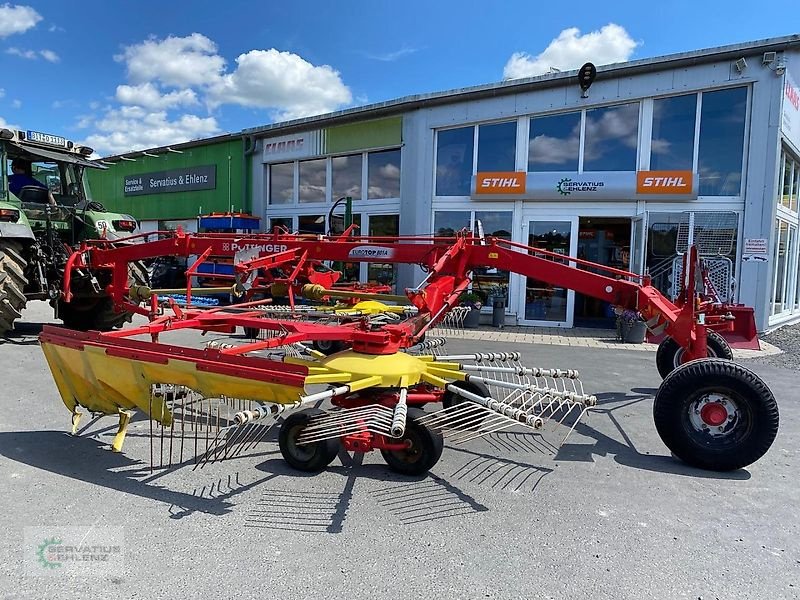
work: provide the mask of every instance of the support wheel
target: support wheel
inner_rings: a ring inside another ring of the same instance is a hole
[[[332,340],[318,340],[312,342],[312,347],[316,350],[327,356],[337,353],[347,348],[347,346],[344,342]]]
[[[715,471],[733,470],[752,464],[767,452],[777,435],[779,420],[777,403],[769,388],[756,374],[736,363],[719,359],[702,359],[685,364],[675,370],[664,380],[655,397],[653,412],[656,428],[661,438],[674,455],[692,466]]]
[[[293,413],[284,420],[279,433],[279,447],[284,460],[294,469],[307,472],[319,472],[326,468],[336,457],[339,451],[340,443],[338,439],[330,439],[308,444],[298,444],[297,440],[312,417],[325,414],[321,409],[308,409]]]
[[[406,442],[410,445],[405,450],[381,450],[384,459],[391,470],[404,475],[416,476],[425,474],[436,464],[442,455],[444,444],[443,438],[441,433],[433,431],[416,421],[425,414],[421,409],[409,406],[407,416],[406,429],[402,438],[398,440],[392,439],[393,443]]]
[[[657,369],[662,378],[666,378],[670,373],[683,364],[683,360],[684,350],[673,338],[667,337],[659,345],[656,355],[656,363]],[[707,354],[709,358],[718,358],[726,360],[733,360],[733,353],[727,341],[718,333],[712,330],[707,330]]]

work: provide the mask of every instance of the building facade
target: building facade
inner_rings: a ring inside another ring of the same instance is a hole
[[[651,276],[655,285],[672,295],[680,282],[682,254],[695,243],[707,259],[712,283],[720,299],[754,306],[759,331],[800,318],[798,187],[800,179],[800,36],[779,38],[603,67],[585,94],[574,71],[420,96],[242,131],[243,174],[249,172],[249,207],[263,219],[264,230],[280,225],[297,232],[318,233],[340,230],[343,210],[338,198],[352,196],[354,219],[365,235],[449,235],[466,227],[561,254]],[[474,286],[488,296],[506,295],[508,320],[522,324],[560,326],[610,324],[611,307],[576,292],[501,271],[476,272]],[[423,276],[414,266],[349,265],[347,277],[394,283],[398,289],[415,285]],[[124,208],[138,216],[134,202]]]
[[[131,214],[137,218],[143,231],[174,229],[179,226],[188,231],[196,231],[197,215],[206,212],[224,212],[233,209],[250,212],[249,178],[241,136],[227,136],[104,158],[102,162],[107,166],[107,170],[89,170],[88,177],[89,187],[93,198],[103,203],[109,210]]]

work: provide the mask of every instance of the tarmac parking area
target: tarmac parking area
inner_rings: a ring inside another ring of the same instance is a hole
[[[379,453],[353,456],[343,452],[324,473],[309,475],[289,470],[278,452],[275,432],[242,457],[197,468],[149,470],[148,421],[133,419],[123,454],[108,450],[117,426],[112,418],[83,422],[81,436],[69,436],[69,413],[61,402],[36,338],[43,322],[52,321],[45,303],[32,303],[14,334],[0,344],[4,368],[0,393],[0,478],[5,490],[0,525],[6,534],[0,548],[0,598],[180,598],[217,596],[221,598],[351,598],[355,595],[391,598],[730,599],[795,598],[800,588],[800,519],[797,514],[800,414],[796,371],[765,361],[741,361],[769,383],[781,409],[781,430],[769,453],[749,468],[727,473],[706,472],[686,466],[670,456],[652,423],[652,398],[660,382],[652,352],[458,339],[447,344],[452,351],[521,351],[525,366],[579,368],[586,389],[600,401],[559,450],[537,435],[510,429],[461,446],[446,446],[442,458],[426,478],[404,478],[389,471]],[[122,553],[121,569],[112,573],[102,564],[88,576],[79,577],[31,562],[31,535],[65,526],[117,533]]]

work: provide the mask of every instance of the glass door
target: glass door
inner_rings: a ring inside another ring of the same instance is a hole
[[[529,277],[523,279],[521,305],[523,309],[520,319],[521,324],[557,327],[573,327],[573,319],[575,295],[573,290],[554,286],[546,282]],[[523,219],[523,237],[529,246],[553,252],[564,256],[565,260],[555,258],[550,259],[567,263],[568,256],[575,256],[577,248],[577,217],[561,217],[547,218],[538,216]]]

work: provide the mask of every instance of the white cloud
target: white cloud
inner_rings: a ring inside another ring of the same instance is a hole
[[[39,51],[39,53],[45,60],[49,62],[54,63],[60,62],[60,57],[56,53],[51,50],[44,49]]]
[[[5,89],[1,88],[0,89],[0,98],[3,98],[5,95]]]
[[[56,24],[51,24],[49,28],[48,27],[48,31],[52,33],[55,32],[62,32],[66,31],[64,28]]]
[[[286,120],[329,112],[352,102],[352,96],[348,87],[344,85],[338,72],[328,65],[315,66],[293,53],[279,51],[273,48],[269,50],[253,50],[236,58],[237,67],[234,72],[223,76],[217,83],[211,86],[209,97],[210,105],[214,106],[224,103],[233,103],[249,106],[275,109],[278,120]]]
[[[116,88],[116,100],[125,105],[134,105],[156,110],[160,110],[182,106],[198,105],[197,93],[190,89],[178,90],[164,94],[153,84],[148,82],[137,86],[121,85]]]
[[[58,54],[51,50],[47,49],[43,49],[38,51],[30,50],[25,50],[15,47],[9,47],[6,51],[7,54],[18,56],[18,57],[30,60],[35,60],[41,57],[42,58],[49,62],[54,63],[60,62],[60,58]]]
[[[37,53],[32,50],[22,50],[18,48],[14,47],[9,47],[6,51],[7,54],[14,55],[25,59],[32,60],[37,59]]]
[[[29,29],[33,28],[38,22],[42,20],[42,16],[30,6],[20,5],[13,5],[6,3],[0,6],[0,39],[15,34],[23,33]]]
[[[211,40],[198,32],[182,38],[170,36],[162,40],[151,38],[139,44],[126,47],[123,53],[114,57],[119,62],[125,62],[127,66],[128,76],[131,81],[138,84],[150,81],[159,81],[164,85],[182,88],[201,86],[219,77],[225,67],[225,60],[217,54],[217,45]]]
[[[131,151],[178,143],[219,134],[220,130],[215,117],[202,118],[194,115],[186,114],[171,120],[165,111],[150,112],[140,107],[125,106],[118,109],[109,110],[103,117],[92,122],[96,132],[86,137],[85,143],[94,148],[101,154],[117,154]]]
[[[367,58],[384,62],[392,62],[407,55],[413,54],[419,50],[417,49],[406,46],[402,46],[399,50],[381,54],[372,54],[368,53],[366,54]]]
[[[12,108],[19,109],[17,108],[21,108],[22,104],[22,102],[18,99],[14,99],[11,103]]]
[[[12,123],[7,122],[1,115],[0,118],[0,129],[19,129],[21,128],[17,125]]]
[[[581,35],[580,30],[574,27],[563,30],[547,47],[544,51],[534,57],[524,52],[516,52],[510,58],[504,67],[504,79],[513,79],[541,75],[548,72],[551,67],[561,70],[569,70],[576,69],[589,60],[597,65],[601,65],[628,61],[638,45],[623,27],[611,23],[597,30]]]
[[[89,130],[86,143],[104,153],[117,153],[180,142],[218,134],[220,130],[215,116],[200,116],[187,113],[186,108],[203,104],[211,111],[230,104],[267,109],[272,118],[286,120],[334,111],[352,102],[352,94],[335,69],[327,65],[316,66],[296,54],[275,49],[247,51],[236,59],[235,69],[229,71],[213,40],[198,32],[184,37],[150,38],[140,43],[125,47],[114,59],[125,65],[128,81],[116,87],[114,106],[89,105],[94,113],[78,116],[77,128]]]

